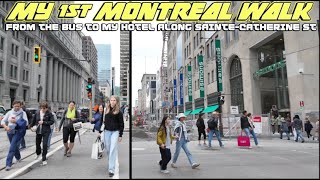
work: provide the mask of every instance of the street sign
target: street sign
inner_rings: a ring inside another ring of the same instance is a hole
[[[204,98],[204,93],[205,95],[204,88],[204,68],[203,59],[203,55],[198,55],[198,59],[199,75],[199,84],[200,94],[200,98]]]
[[[262,133],[262,117],[260,116],[253,116],[253,123],[255,127],[254,130],[255,133],[260,134]]]
[[[218,91],[218,92],[222,92],[223,91],[222,76],[222,66],[221,57],[222,59],[221,52],[221,43],[219,39],[217,39],[215,40],[216,54],[216,61],[217,75]]]
[[[189,102],[192,102],[192,92],[193,94],[192,87],[192,77],[191,66],[188,66],[188,90]]]
[[[300,107],[304,107],[304,101],[300,101]]]
[[[230,110],[231,114],[239,114],[239,111],[238,106],[230,106]]]

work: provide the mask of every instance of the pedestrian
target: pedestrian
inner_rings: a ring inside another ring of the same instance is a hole
[[[180,153],[181,148],[182,148],[187,156],[187,157],[192,168],[194,169],[200,165],[194,161],[192,156],[187,146],[187,143],[190,141],[188,137],[187,132],[185,121],[186,117],[184,114],[185,113],[180,113],[177,118],[178,118],[178,122],[177,120],[174,129],[174,135],[176,139],[176,147],[174,155],[172,164],[170,165],[174,168],[177,168],[176,164],[178,157]]]
[[[70,100],[68,109],[64,111],[64,113],[60,122],[59,129],[60,132],[62,125],[63,127],[63,141],[65,149],[64,151],[64,155],[68,157],[71,157],[71,153],[74,146],[74,140],[76,135],[76,131],[74,131],[73,124],[79,121],[80,114],[79,113],[76,109],[75,106],[75,102]],[[68,145],[69,136],[70,138],[70,142]]]
[[[55,123],[51,125],[50,128],[51,131],[50,132],[47,145],[49,147],[47,148],[49,151],[51,144],[51,140],[54,129],[55,128],[57,132],[58,130],[58,122],[57,118],[56,113],[51,110],[51,107],[48,107],[48,111],[52,113],[53,118],[54,122]]]
[[[13,158],[14,156],[19,163],[21,160],[21,156],[19,147],[21,142],[22,137],[25,135],[25,131],[22,131],[22,128],[18,129],[17,126],[17,121],[22,118],[25,122],[26,120],[25,124],[28,125],[28,121],[26,113],[22,110],[21,105],[22,103],[19,101],[14,101],[13,104],[13,109],[6,113],[2,120],[1,119],[1,124],[3,127],[6,132],[7,130],[7,134],[10,144],[10,146],[8,154],[6,160],[6,171],[8,171],[12,168],[12,164]]]
[[[25,139],[24,136],[23,136],[20,142],[20,150],[27,148],[26,147]],[[27,109],[26,110],[25,103],[23,102],[21,102],[21,107],[24,112],[27,113]],[[27,115],[28,120],[29,119],[28,114]]]
[[[215,110],[212,114],[212,117],[208,120],[207,124],[208,122],[208,127],[209,131],[208,136],[208,147],[211,148],[211,143],[213,136],[213,134],[215,134],[219,142],[220,147],[223,148],[224,146],[221,140],[220,133],[218,128],[219,118],[219,112],[218,114]]]
[[[206,145],[206,136],[205,127],[206,129],[204,122],[203,117],[202,119],[203,114],[201,114],[203,113],[199,114],[199,116],[197,120],[196,125],[198,129],[198,133],[199,137],[198,135],[199,147],[201,144],[201,134],[203,134],[204,140],[203,146],[204,145]]]
[[[288,127],[290,123],[291,122],[286,121],[282,116],[281,121],[280,134],[280,138],[281,140],[284,132],[285,132],[287,136],[287,140],[290,140],[289,132],[289,128]]]
[[[300,115],[295,115],[294,117],[293,126],[296,132],[296,137],[295,141],[298,142],[299,137],[301,138],[302,142],[303,143],[304,143],[304,139],[301,132],[303,124],[302,125],[302,121],[299,116]]]
[[[252,134],[255,144],[258,148],[258,145],[259,147],[256,135],[254,131],[254,129],[253,124],[250,123],[248,118],[248,114],[246,110],[244,110],[243,113],[243,115],[240,120],[241,120],[241,127],[242,131],[244,131],[249,138],[251,133]],[[250,150],[252,148],[251,145],[249,146]],[[251,112],[250,115],[251,117]]]
[[[171,154],[170,147],[174,138],[174,137],[170,129],[170,118],[167,116],[165,116],[162,120],[162,121],[159,128],[157,132],[157,143],[159,146],[160,153],[161,155],[161,159],[158,163],[160,166],[160,172],[166,174],[170,172],[167,169],[167,164],[170,162],[171,158]]]
[[[101,129],[99,129],[101,126],[101,119],[103,115],[104,111],[104,104],[103,106],[102,104],[98,106],[98,108],[95,113],[93,117],[90,121],[91,121],[91,124],[94,124],[93,132],[95,132],[95,130],[99,131]]]
[[[288,125],[289,135],[291,134],[292,136],[293,134],[292,126],[290,114],[288,112],[286,119]]]
[[[109,158],[108,167],[109,167],[108,172],[109,170],[109,177],[113,177],[115,172],[115,166],[116,160],[118,156],[118,142],[120,143],[122,140],[122,138],[124,127],[123,113],[120,110],[120,102],[119,98],[113,95],[110,98],[109,102],[106,106],[106,110],[104,115],[101,119],[101,124],[104,124],[104,130],[103,128],[104,136],[104,141],[106,148],[105,148]],[[99,136],[101,136],[102,131],[100,130],[99,132]]]
[[[311,137],[313,137],[313,141],[314,139],[314,138],[311,133],[311,131],[313,128],[312,124],[311,123],[308,118],[306,118],[305,129],[305,130],[307,134],[308,139]]]
[[[316,123],[316,135],[318,142],[319,140],[319,118]]]
[[[272,130],[273,134],[275,134],[275,129],[276,119],[272,114],[271,118],[271,122]]]
[[[51,132],[51,127],[54,123],[54,119],[52,113],[48,110],[48,106],[47,102],[44,102],[40,103],[40,111],[37,111],[33,118],[33,122],[29,125],[32,127],[36,126],[38,128],[34,129],[36,133],[36,155],[35,160],[36,160],[40,157],[41,153],[41,141],[43,146],[42,153],[42,165],[47,165],[46,156],[47,155],[48,143],[49,136]]]
[[[282,124],[281,120],[282,116],[280,114],[276,119],[277,123],[278,127],[277,125],[278,132],[280,135],[281,128],[281,124]]]

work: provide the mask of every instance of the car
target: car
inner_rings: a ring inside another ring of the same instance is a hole
[[[60,120],[61,120],[65,110],[58,110],[56,113],[57,119]]]
[[[26,108],[26,112],[29,124],[31,124],[33,119],[33,117],[38,110],[39,109],[33,108]]]
[[[0,117],[3,117],[6,113],[6,111],[4,107],[2,106],[0,106]],[[2,128],[1,124],[0,127],[1,128]]]
[[[89,116],[89,109],[83,108],[84,109],[80,109],[78,110],[80,114],[80,119],[82,123],[89,122],[89,118],[88,120]]]

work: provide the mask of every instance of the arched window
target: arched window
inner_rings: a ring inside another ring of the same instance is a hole
[[[236,55],[232,60],[230,68],[230,81],[231,99],[231,106],[238,106],[240,114],[244,109],[243,92],[242,74],[241,65],[240,59]]]

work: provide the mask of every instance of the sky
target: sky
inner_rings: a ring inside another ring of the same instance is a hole
[[[132,103],[133,107],[136,106],[135,101],[138,97],[138,91],[141,87],[141,79],[144,73],[151,74],[156,74],[159,69],[160,69],[162,48],[163,43],[162,38],[162,33],[157,31],[149,32],[145,31],[141,32],[135,31],[132,34],[132,69]],[[116,85],[119,86],[120,84],[120,31],[89,31],[83,30],[82,32],[86,35],[91,36],[95,44],[111,44],[112,59],[111,66],[115,67],[116,71],[115,76]],[[87,17],[82,19],[75,19],[75,22],[80,23],[93,23],[92,20],[95,14],[99,9],[102,5],[104,1],[93,1],[93,9],[89,11]],[[156,26],[156,22],[152,22],[154,28]],[[86,1],[79,1],[79,3],[86,3]],[[100,22],[101,23],[111,23],[111,21],[106,22]],[[99,22],[93,22],[98,24]]]
[[[85,28],[81,31],[87,36],[91,36],[92,40],[93,40],[94,44],[111,44],[111,67],[115,67],[115,84],[116,86],[120,86],[120,31],[86,31]],[[102,5],[104,1],[96,1],[92,2],[89,2],[93,4],[93,8],[89,11],[87,16],[85,17],[87,18],[76,18],[75,21],[77,23],[111,23],[110,21],[108,22],[94,22],[91,20],[95,17],[94,16],[98,11]],[[88,2],[86,1],[79,1],[77,3],[81,4],[85,4]]]

